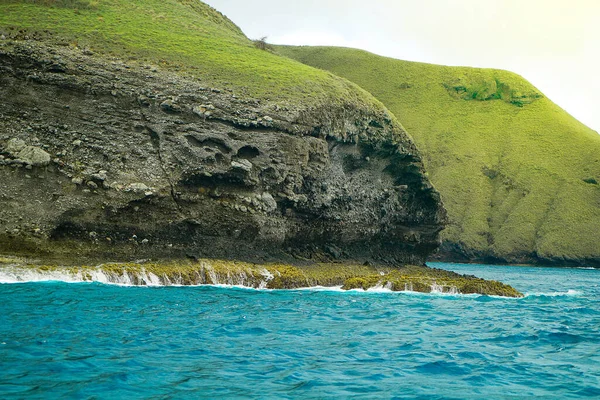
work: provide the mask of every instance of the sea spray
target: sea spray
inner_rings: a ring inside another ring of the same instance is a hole
[[[330,264],[316,264],[308,266],[296,266],[280,264],[266,264],[262,265],[243,262],[205,259],[196,261],[185,260],[181,261],[117,263],[107,263],[94,266],[50,266],[24,262],[0,263],[0,282],[12,283],[17,282],[57,281],[72,282],[96,282],[132,286],[182,286],[215,285],[240,286],[261,289],[293,289],[319,286],[330,287],[341,287],[345,290],[357,289],[368,290],[403,291],[413,291],[426,293],[465,294],[473,293],[514,297],[522,297],[520,293],[510,286],[494,281],[488,281],[472,276],[466,276],[447,271],[420,266],[402,266],[398,267]]]

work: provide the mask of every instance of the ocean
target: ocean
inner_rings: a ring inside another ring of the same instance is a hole
[[[315,398],[408,398],[443,399],[600,398],[600,270],[584,269],[435,263],[430,265],[508,283],[527,295],[521,299],[480,296],[378,291],[342,291],[338,289],[266,290],[211,286],[187,287],[135,287],[92,283],[36,282],[0,284],[0,399],[35,398],[164,399],[175,398]]]

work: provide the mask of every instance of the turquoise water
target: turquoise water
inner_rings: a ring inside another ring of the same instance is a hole
[[[441,295],[321,290],[275,291],[212,287],[127,287],[85,283],[66,284],[61,282],[0,284],[0,398],[404,398],[451,399],[512,398],[600,398],[600,270],[437,264],[434,266],[504,281],[529,294],[523,299],[507,299],[482,296]]]

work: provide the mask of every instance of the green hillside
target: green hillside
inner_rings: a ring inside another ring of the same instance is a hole
[[[210,86],[231,89],[236,93],[264,99],[274,103],[297,105],[302,102],[314,105],[348,103],[383,109],[372,97],[348,82],[333,75],[257,48],[234,23],[209,6],[196,0],[4,0],[0,2],[0,34],[16,39],[32,38],[55,44],[88,50],[124,59],[130,62],[149,63],[193,76]]]
[[[324,47],[282,47],[278,52],[307,64],[327,70],[352,81],[369,91],[394,113],[413,137],[424,158],[430,178],[441,194],[449,213],[450,223],[444,234],[444,252],[454,258],[497,259],[512,262],[528,262],[545,261],[600,264],[600,135],[583,125],[547,98],[538,90],[518,75],[500,70],[442,66],[396,60],[353,49]]]

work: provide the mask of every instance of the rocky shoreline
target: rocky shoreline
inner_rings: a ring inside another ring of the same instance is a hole
[[[429,261],[457,263],[491,264],[502,265],[531,265],[555,267],[571,267],[600,268],[600,258],[580,257],[546,257],[535,254],[520,254],[508,256],[500,256],[491,252],[478,252],[465,250],[458,244],[447,241],[443,241],[438,251],[429,257]]]
[[[409,265],[398,267],[367,265],[324,263],[300,265],[277,264],[273,263],[257,264],[235,261],[202,259],[193,260],[142,261],[122,263],[115,262],[96,265],[75,265],[47,264],[41,261],[29,260],[13,257],[0,257],[0,282],[20,282],[50,280],[73,282],[96,282],[143,286],[230,285],[261,289],[294,289],[314,287],[340,287],[344,290],[361,289],[386,289],[392,291],[410,291],[426,293],[468,294],[472,293],[510,297],[523,297],[522,293],[500,282],[481,279],[474,276],[467,276],[440,269]]]

